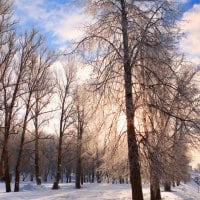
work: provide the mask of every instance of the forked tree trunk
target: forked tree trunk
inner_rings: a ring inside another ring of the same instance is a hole
[[[142,186],[141,181],[140,167],[139,158],[139,153],[138,146],[136,138],[136,134],[134,124],[134,107],[132,91],[132,69],[129,52],[128,35],[128,20],[127,18],[125,0],[121,0],[121,4],[122,14],[121,18],[123,38],[123,44],[124,58],[123,62],[124,68],[124,78],[125,96],[126,110],[127,128],[128,150],[128,154],[130,170],[130,179],[132,190],[132,199],[135,200],[143,200]]]

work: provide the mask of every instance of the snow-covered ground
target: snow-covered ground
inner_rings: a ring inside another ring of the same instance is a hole
[[[0,183],[0,200],[59,200],[116,200],[130,200],[131,196],[130,185],[128,184],[85,184],[82,188],[78,190],[74,188],[74,184],[60,184],[61,188],[58,190],[51,190],[52,184],[44,184],[41,186],[37,186],[33,183],[29,182],[21,183],[21,191],[17,193],[12,192],[10,193],[5,193],[4,183]],[[172,188],[172,192],[162,192],[162,196],[163,200],[200,200],[200,193],[198,193],[198,186],[193,182],[186,184],[181,184],[181,186],[174,188]],[[147,200],[149,199],[149,188],[145,185],[143,189],[144,195],[144,199]]]

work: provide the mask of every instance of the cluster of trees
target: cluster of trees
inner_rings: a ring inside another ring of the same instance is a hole
[[[101,129],[98,123],[92,123],[96,119],[97,121],[97,111],[95,101],[92,97],[92,93],[87,90],[84,84],[77,81],[76,72],[76,64],[74,56],[64,57],[64,59],[55,52],[51,51],[46,45],[44,36],[40,35],[34,28],[23,33],[18,33],[17,24],[13,20],[12,5],[10,1],[0,0],[0,87],[0,113],[1,117],[0,124],[0,179],[5,182],[6,192],[11,192],[11,181],[14,180],[14,192],[20,191],[20,181],[25,179],[29,176],[32,181],[34,177],[37,185],[40,185],[42,181],[48,181],[49,178],[54,181],[52,188],[58,190],[60,179],[70,181],[74,172],[76,179],[76,188],[80,188],[84,179],[89,181],[94,182],[98,147],[90,142],[94,140],[97,145],[99,139],[94,133],[97,129]],[[45,130],[48,126],[52,129],[49,134]],[[57,66],[62,62],[62,68]],[[56,126],[54,131],[52,125]]]
[[[49,71],[55,57],[45,46],[44,38],[34,30],[26,31],[25,33],[17,35],[15,32],[16,30],[16,25],[13,21],[13,17],[11,8],[11,4],[7,1],[0,1],[1,14],[0,33],[0,56],[1,54],[0,61],[0,79],[1,86],[0,90],[1,96],[1,147],[0,170],[0,177],[4,177],[6,184],[6,190],[7,192],[11,191],[10,182],[10,163],[9,165],[10,155],[9,146],[14,134],[18,134],[21,135],[17,138],[19,141],[19,146],[16,148],[17,152],[15,166],[15,191],[19,191],[19,182],[21,169],[21,163],[25,148],[26,141],[25,140],[25,136],[29,130],[32,135],[29,124],[32,123],[32,130],[34,130],[34,134],[33,138],[35,143],[35,164],[36,172],[37,174],[38,162],[38,144],[40,127],[45,121],[40,121],[40,116],[47,112],[45,109],[49,102],[51,92],[53,87]]]
[[[199,122],[199,89],[196,81],[199,71],[182,57],[177,50],[177,44],[180,36],[176,21],[179,16],[177,5],[173,1],[161,0],[144,1],[136,0],[90,0],[86,1],[88,11],[95,18],[94,23],[86,27],[86,37],[76,45],[73,55],[61,57],[47,48],[44,38],[33,29],[22,34],[15,34],[17,24],[13,21],[11,4],[5,0],[0,0],[0,119],[0,177],[5,180],[7,193],[11,191],[11,173],[15,182],[14,191],[19,191],[20,181],[30,175],[31,180],[34,176],[38,186],[43,181],[53,180],[53,189],[58,189],[60,180],[70,182],[74,172],[76,177],[75,185],[78,189],[84,181],[99,182],[105,180],[109,182],[132,183],[132,200],[143,200],[142,187],[142,179],[150,184],[151,200],[161,200],[160,185],[164,185],[165,190],[170,190],[171,185],[175,186],[188,179],[188,150],[189,144],[198,142]],[[87,83],[81,83],[76,80],[77,63],[90,67],[92,72],[91,76]],[[53,120],[57,121],[54,134],[49,135],[43,131]],[[58,69],[54,67],[58,61],[63,63],[63,67]],[[127,124],[120,130],[122,123]],[[120,120],[126,115],[126,120]],[[78,57],[80,62],[75,62]]]
[[[163,183],[166,190],[170,190],[171,185],[187,179],[187,171],[189,160],[187,156],[188,143],[194,142],[198,140],[199,123],[199,89],[197,83],[198,70],[190,63],[185,60],[183,56],[179,54],[177,45],[181,35],[177,26],[177,20],[180,16],[178,6],[175,1],[159,0],[146,1],[110,0],[97,1],[91,0],[88,4],[88,8],[91,14],[95,15],[95,22],[86,29],[86,36],[78,45],[78,49],[82,49],[86,61],[93,69],[94,74],[93,83],[96,90],[104,97],[107,95],[120,107],[122,112],[126,115],[126,126],[130,180],[132,187],[132,199],[137,200],[143,200],[142,187],[142,177],[147,179],[150,184],[151,200],[157,199],[161,199],[160,188],[160,184]]]

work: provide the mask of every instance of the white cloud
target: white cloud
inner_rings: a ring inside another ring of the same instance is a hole
[[[14,4],[21,13],[23,17],[26,16],[25,18],[21,18],[20,20],[25,21],[31,18],[33,20],[47,19],[49,14],[43,9],[44,1],[45,0],[36,0],[32,1],[22,0],[15,0]]]
[[[90,22],[90,18],[84,14],[83,9],[78,8],[74,8],[69,12],[65,11],[61,11],[60,14],[60,16],[56,17],[55,17],[53,21],[48,21],[46,25],[49,30],[53,31],[54,35],[59,37],[61,41],[71,40],[79,38],[83,36],[83,27],[89,20]]]
[[[43,28],[47,31],[52,33],[53,36],[56,36],[57,40],[58,41],[54,41],[58,43],[63,43],[67,41],[76,39],[81,37],[83,34],[81,27],[89,21],[91,20],[84,12],[83,7],[74,6],[69,4],[61,5],[54,3],[56,5],[51,5],[52,2],[48,2],[47,0],[36,0],[32,1],[22,0],[15,0],[15,6],[18,11],[18,16],[20,19],[21,23],[26,23],[30,21],[36,22],[39,26]]]
[[[179,25],[180,25],[180,27],[185,34],[186,35],[181,41],[181,42],[180,46],[182,51],[194,62],[198,64],[200,64],[200,4],[195,4],[191,9],[184,13],[182,20]]]
[[[39,26],[45,29],[45,31],[50,32],[57,39],[53,42],[62,46],[68,41],[80,38],[83,34],[81,27],[91,21],[92,19],[83,12],[84,11],[83,7],[74,6],[69,4],[62,5],[54,2],[55,5],[52,6],[52,2],[47,0],[33,0],[35,1],[27,0],[15,0],[15,7],[17,8],[21,23],[25,23],[33,21],[39,24]],[[189,10],[185,12],[179,25],[184,33],[186,33],[186,37],[181,40],[180,48],[192,61],[199,64],[200,62],[200,4],[196,4]],[[182,2],[185,2],[189,0],[179,0]]]

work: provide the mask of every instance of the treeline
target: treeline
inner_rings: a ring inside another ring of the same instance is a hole
[[[59,181],[65,181],[70,182],[74,173],[76,188],[81,188],[81,184],[85,181],[132,183],[132,200],[143,200],[142,181],[150,183],[151,200],[161,200],[160,185],[164,185],[165,190],[170,191],[171,186],[188,180],[188,168],[189,161],[188,150],[191,144],[196,145],[199,139],[199,87],[197,83],[198,73],[198,68],[194,66],[178,53],[177,46],[180,36],[177,24],[177,20],[179,16],[178,5],[172,1],[163,0],[141,1],[111,0],[93,1],[87,0],[86,5],[87,10],[95,18],[95,22],[85,29],[86,38],[75,44],[73,54],[51,52],[46,44],[43,36],[33,29],[20,34],[15,34],[17,25],[13,20],[11,3],[5,0],[0,0],[0,106],[1,124],[0,135],[1,143],[0,176],[6,185],[6,192],[11,192],[11,175],[15,183],[14,191],[20,191],[20,182],[27,177],[35,181],[39,185],[44,181],[53,181],[52,188],[59,189]],[[77,79],[77,71],[84,66],[91,69],[91,75],[84,84]],[[52,123],[56,124],[53,134],[45,133],[45,127],[52,127]],[[63,66],[58,68],[58,63]]]

